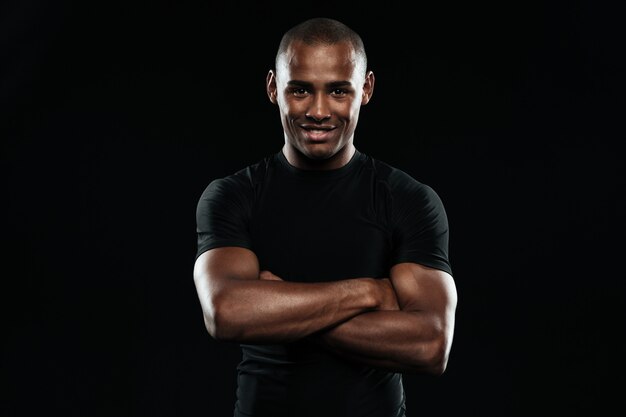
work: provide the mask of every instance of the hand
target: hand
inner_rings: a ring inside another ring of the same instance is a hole
[[[264,270],[260,272],[259,277],[260,280],[275,281],[283,281],[281,278],[274,274],[270,271],[266,270]]]
[[[381,302],[377,310],[391,310],[395,311],[400,310],[397,297],[394,289],[391,282],[387,277],[383,279],[377,279],[376,281],[380,289]]]

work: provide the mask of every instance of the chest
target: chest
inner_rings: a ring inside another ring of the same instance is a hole
[[[391,233],[387,219],[388,205],[387,196],[373,180],[366,176],[333,180],[307,181],[291,178],[275,180],[267,183],[259,192],[251,217],[250,230],[253,243],[262,269],[268,269],[287,280],[308,282],[328,281],[361,276],[379,277],[386,276],[391,250]]]

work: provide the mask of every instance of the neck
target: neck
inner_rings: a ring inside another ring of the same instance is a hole
[[[340,168],[346,165],[351,159],[355,153],[356,149],[352,143],[348,143],[337,152],[328,158],[314,159],[308,157],[296,149],[288,145],[284,145],[282,151],[289,164],[299,169],[308,170],[331,170]]]

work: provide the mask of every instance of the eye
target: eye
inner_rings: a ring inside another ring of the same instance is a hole
[[[307,95],[308,94],[308,90],[304,88],[292,88],[290,92],[293,95],[299,97],[303,97]]]
[[[331,91],[331,95],[341,97],[347,95],[348,93],[348,91],[344,89],[340,88],[336,88]]]

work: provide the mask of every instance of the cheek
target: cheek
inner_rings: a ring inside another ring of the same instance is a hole
[[[279,110],[280,118],[285,122],[287,122],[293,119],[294,117],[293,109],[287,106],[283,103],[282,105],[279,105]]]
[[[306,111],[306,107],[300,102],[296,102],[284,99],[279,101],[279,105],[280,111],[283,115],[287,115],[291,118],[296,117]]]
[[[353,103],[350,109],[350,117],[351,119],[356,121],[358,118],[360,111],[361,107],[360,102],[353,102]]]
[[[360,101],[356,100],[351,100],[351,101],[343,103],[336,109],[337,113],[350,118],[358,114],[360,107]]]

